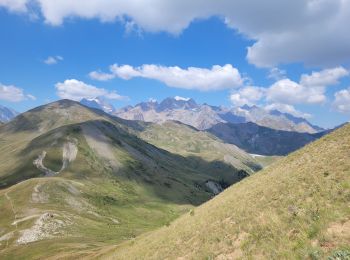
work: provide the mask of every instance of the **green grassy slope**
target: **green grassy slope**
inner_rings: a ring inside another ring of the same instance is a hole
[[[216,146],[209,145],[211,149],[221,155],[208,159],[206,148],[192,156],[175,152],[170,146],[164,145],[158,147],[145,141],[141,137],[146,125],[118,119],[98,111],[88,109],[73,101],[60,101],[33,110],[20,116],[10,123],[0,127],[0,186],[4,187],[0,192],[0,256],[5,259],[38,258],[56,257],[65,253],[70,254],[76,253],[81,256],[82,252],[132,239],[140,234],[166,225],[189,209],[206,201],[212,197],[213,193],[206,185],[207,180],[230,184],[240,179],[241,169],[251,173],[257,166],[254,160],[243,152],[228,147],[214,139],[210,141]],[[76,157],[61,171],[64,151],[68,143],[77,149]],[[32,163],[44,152],[46,153],[42,161],[43,166],[58,174],[53,177],[45,177],[45,173]],[[244,158],[244,161],[225,161],[223,157],[226,153],[232,157]],[[183,127],[181,131],[185,134],[190,128]],[[189,132],[189,136],[196,140],[197,136]]]
[[[234,145],[225,144],[214,136],[206,132],[196,130],[196,129],[178,122],[170,121],[160,124],[147,124],[139,136],[143,139],[163,149],[165,149],[173,153],[188,157],[201,157],[208,161],[223,161],[229,164],[235,165],[238,168],[245,169],[249,172],[252,168],[258,170],[256,161],[252,161],[252,157]]]
[[[213,199],[176,220],[169,226],[141,236],[133,241],[122,244],[106,253],[106,248],[102,255],[109,259],[245,259],[323,259],[329,257],[335,257],[330,259],[349,259],[350,241],[350,123],[332,133],[276,162],[260,172],[234,185]],[[345,258],[335,258],[338,254]],[[91,254],[93,258],[99,254]]]

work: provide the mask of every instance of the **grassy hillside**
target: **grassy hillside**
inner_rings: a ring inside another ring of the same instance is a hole
[[[107,258],[124,259],[305,259],[349,259],[350,251],[350,123],[340,129],[274,163],[264,170],[234,185],[208,202],[186,214],[167,226],[118,246],[111,250],[106,249],[100,253]],[[92,258],[99,254],[92,254]]]
[[[0,184],[3,188],[0,192],[0,253],[4,259],[39,258],[54,257],[63,253],[69,254],[82,252],[132,239],[141,234],[165,226],[180,215],[211,198],[216,193],[207,185],[208,181],[224,185],[228,185],[241,179],[258,167],[253,158],[232,146],[227,147],[214,138],[208,141],[209,149],[221,155],[211,158],[207,158],[207,150],[203,149],[192,155],[177,153],[161,139],[168,137],[158,132],[160,142],[164,144],[158,147],[140,138],[149,125],[121,120],[101,112],[89,109],[75,102],[65,100],[35,109],[17,117],[14,121],[0,127]],[[182,132],[187,134],[195,143],[200,138],[183,125]],[[224,154],[236,158],[244,158],[244,161],[224,161]]]
[[[268,166],[273,163],[282,158],[282,156],[266,156],[253,154],[249,154],[264,168]]]
[[[196,129],[175,121],[168,121],[161,124],[146,124],[143,130],[140,132],[139,137],[154,145],[171,152],[182,156],[195,158],[199,156],[207,161],[223,161],[229,164],[235,165],[237,168],[249,170],[253,169],[258,171],[260,168],[255,161],[252,161],[252,157],[237,147],[236,146],[224,143],[214,136],[206,132],[200,131]]]

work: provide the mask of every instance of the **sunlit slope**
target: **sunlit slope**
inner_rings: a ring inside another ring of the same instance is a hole
[[[340,255],[349,257],[350,243],[350,124],[340,129],[274,163],[264,170],[234,185],[213,199],[176,220],[169,226],[142,236],[131,242],[125,243],[110,251],[105,257],[119,259],[241,259],[318,259]]]
[[[36,138],[45,136],[46,133],[52,130],[66,125],[79,123],[91,120],[100,120],[106,118],[102,115],[98,114],[91,110],[85,108],[70,100],[64,100],[36,108],[20,115],[11,122],[1,126],[0,131],[0,187],[5,187],[27,178],[38,176],[38,171],[33,172],[34,167],[30,167],[29,164],[32,165],[35,146],[39,146],[36,142]]]
[[[141,142],[147,145],[148,141],[157,146],[162,150],[187,159],[187,164],[191,169],[198,168],[206,175],[208,166],[211,174],[215,177],[216,172],[225,172],[228,178],[224,178],[225,182],[232,183],[238,180],[234,173],[242,169],[248,173],[250,173],[259,168],[258,163],[251,157],[233,145],[228,145],[218,141],[213,137],[206,137],[206,146],[190,154],[172,148],[177,147],[176,142],[169,142],[170,136],[167,135],[167,128],[162,129],[152,124],[145,124],[141,122],[126,121],[106,114],[100,111],[87,108],[76,102],[65,100],[61,100],[32,110],[19,116],[14,120],[0,128],[0,187],[6,187],[25,179],[40,176],[40,172],[33,166],[33,162],[44,149],[47,153],[47,159],[53,156],[57,163],[56,168],[60,166],[62,160],[59,149],[70,140],[65,140],[66,136],[63,132],[65,126],[71,126],[70,131],[80,130],[78,124],[90,121],[100,121],[100,125],[108,122],[113,129],[108,130],[118,135],[116,139],[124,137],[128,140],[139,139],[133,143]],[[190,147],[191,143],[201,143],[202,136],[186,126],[181,126],[181,136],[177,139],[178,147]],[[172,139],[178,133],[173,131]],[[157,138],[148,138],[149,134]],[[220,180],[222,176],[218,175],[216,179]],[[43,142],[38,140],[47,140]],[[211,154],[216,156],[207,156]]]
[[[145,124],[144,130],[140,132],[140,137],[156,146],[176,154],[179,154],[186,157],[200,157],[208,161],[222,161],[237,168],[246,170],[248,173],[252,169],[257,170],[261,169],[258,165],[257,161],[252,160],[252,157],[245,152],[234,145],[224,143],[216,137],[206,132],[198,130],[194,128],[175,121],[168,121],[161,124]]]
[[[224,185],[230,184],[239,180],[258,167],[253,158],[241,151],[237,151],[245,159],[240,165],[224,161],[221,147],[216,148],[223,157],[207,158],[205,149],[193,156],[177,153],[165,146],[158,147],[141,138],[145,125],[112,117],[102,112],[89,109],[75,102],[64,100],[32,110],[0,128],[0,184],[3,188],[0,192],[0,255],[5,259],[32,259],[54,257],[64,254],[83,254],[83,252],[129,240],[143,233],[165,225],[194,206],[205,202],[216,193],[207,185],[208,181]],[[236,157],[236,150],[224,150],[232,157]],[[193,135],[192,140],[199,138]]]

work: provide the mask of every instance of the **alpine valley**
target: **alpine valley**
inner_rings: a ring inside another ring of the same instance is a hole
[[[134,106],[129,106],[117,110],[107,103],[102,101],[100,98],[92,99],[88,103],[85,99],[80,102],[88,106],[99,109],[125,119],[152,122],[159,124],[168,121],[177,121],[203,131],[209,132],[223,141],[237,146],[249,153],[270,156],[278,156],[285,155],[302,147],[308,143],[317,139],[327,132],[323,128],[313,125],[305,119],[275,110],[269,110],[255,106],[248,106],[228,108],[222,107],[212,106],[205,104],[197,104],[195,100],[190,98],[182,98],[177,96],[167,98],[159,103],[155,101],[142,102]]]
[[[306,128],[313,132],[322,130],[303,119],[289,115],[256,107],[228,109],[196,104],[193,99],[181,100],[175,97],[165,99],[162,103],[149,102],[117,110],[99,98],[80,101],[62,100],[35,108],[17,116],[12,120],[0,126],[0,203],[1,217],[0,249],[3,257],[12,259],[29,258],[43,258],[90,257],[95,250],[100,254],[100,250],[135,238],[142,234],[170,224],[175,219],[209,200],[233,184],[247,178],[287,154],[321,137],[325,132],[312,133],[282,130],[263,126],[258,124],[277,125],[281,128]],[[119,116],[138,118],[144,120],[126,120]]]
[[[0,260],[281,260],[350,260],[350,33],[350,0],[116,0],[0,0]]]
[[[178,122],[165,122],[160,125],[135,121],[129,121],[114,117],[99,110],[88,108],[76,102],[68,100],[62,100],[29,111],[18,116],[7,124],[0,126],[0,185],[0,206],[2,214],[0,216],[0,248],[2,257],[15,259],[28,258],[44,258],[62,256],[117,243],[131,239],[143,233],[169,223],[174,219],[194,207],[201,204],[231,185],[261,169],[260,164],[251,156],[234,145],[227,144],[206,132],[202,132]]]

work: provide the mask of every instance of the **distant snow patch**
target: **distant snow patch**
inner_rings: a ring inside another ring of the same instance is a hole
[[[191,98],[187,98],[179,96],[175,96],[174,99],[177,101],[189,101],[190,99]]]

